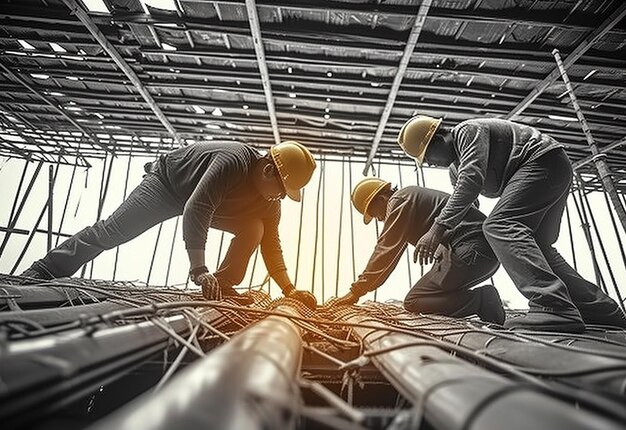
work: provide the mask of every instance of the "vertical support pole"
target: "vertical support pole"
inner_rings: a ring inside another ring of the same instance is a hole
[[[568,202],[567,201],[565,208],[567,224],[570,244],[573,261],[574,269],[578,271],[576,255],[573,237],[573,232],[571,224],[571,219]]]
[[[352,211],[352,207],[349,212],[350,216],[350,222],[351,244],[351,256],[353,280],[356,280],[356,273],[355,250],[354,225],[353,209]],[[349,172],[349,188],[352,192],[353,188],[352,169],[352,161],[349,156],[348,170]]]
[[[321,263],[321,302],[324,303],[325,299],[325,238],[325,205],[326,193],[325,195],[326,187],[326,165],[322,173],[322,196],[321,209],[322,213],[321,218],[321,256],[322,254]]]
[[[180,217],[176,217],[174,231],[171,243],[169,256],[168,263],[165,280],[165,286],[167,286],[169,281],[170,272],[172,263],[174,248],[177,235]]]
[[[322,187],[322,183],[325,167],[325,161],[323,155],[320,160],[320,165],[318,187],[317,191],[316,208],[315,232],[314,239],[314,248],[312,269],[311,284],[311,293],[315,295],[315,280],[316,270],[317,254],[319,235],[319,214],[320,202]]]
[[[594,164],[597,170],[605,192],[608,194],[624,230],[626,230],[626,211],[620,200],[611,176],[611,172],[605,159],[607,154],[600,153],[594,140],[587,122],[581,109],[561,58],[558,50],[554,49],[552,53],[555,59],[570,98],[571,102],[586,138],[587,142],[594,157]]]
[[[12,231],[15,227],[23,209],[26,202],[32,190],[34,183],[35,183],[43,164],[40,160],[26,189],[19,206],[12,219],[11,219],[2,243],[0,246],[0,256],[2,256]]]
[[[303,220],[305,197],[306,187],[302,189],[302,196],[300,204],[299,224],[298,229],[297,255],[296,256],[296,266],[294,282],[297,287],[298,284],[298,279],[300,258],[301,244],[302,235],[303,227]]]
[[[47,222],[47,253],[52,249],[52,242],[53,220],[53,200],[54,178],[54,169],[52,165],[50,165],[48,175],[48,196],[47,211],[48,215]]]
[[[340,265],[342,230],[343,214],[345,203],[344,197],[345,193],[345,156],[342,156],[341,167],[341,186],[339,208],[339,220],[337,254],[336,269],[335,292],[335,297],[339,297],[339,285]],[[351,200],[349,200],[348,203],[349,205]]]
[[[581,222],[581,226],[584,232],[585,236],[589,249],[592,260],[594,271],[596,278],[596,284],[606,293],[606,288],[603,277],[600,271],[595,250],[585,209],[585,207],[583,206],[580,188],[578,188],[579,199],[577,201],[575,195],[573,195],[575,204],[579,218]]]

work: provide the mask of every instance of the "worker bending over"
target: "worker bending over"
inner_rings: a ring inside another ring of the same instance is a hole
[[[479,194],[500,199],[482,226],[484,234],[495,254],[520,292],[529,300],[529,311],[527,315],[506,321],[509,328],[570,332],[583,332],[587,323],[626,327],[626,318],[618,305],[595,285],[582,278],[562,257],[553,246],[559,234],[561,220],[572,181],[572,166],[562,146],[553,138],[532,127],[500,119],[473,119],[462,122],[451,129],[441,128],[441,120],[425,116],[418,116],[409,120],[401,129],[398,140],[400,146],[420,164],[425,161],[432,165],[451,168],[454,191],[431,227],[418,241],[417,251],[422,258],[430,258],[448,231],[453,229],[463,221]]]
[[[431,269],[411,288],[404,301],[405,310],[417,313],[436,313],[456,317],[461,317],[476,314],[485,321],[502,324],[505,318],[504,310],[497,291],[491,284],[473,289],[470,288],[489,278],[497,269],[499,264],[481,232],[485,216],[474,206],[468,210],[455,228],[448,230],[442,239],[442,245],[439,250],[440,256]],[[392,188],[390,183],[376,178],[366,178],[355,187],[352,194],[352,204],[363,216],[363,220],[367,225],[374,217],[385,224],[364,271],[352,285],[349,293],[337,300],[336,305],[347,305],[356,303],[360,297],[382,285],[396,266],[408,243],[415,245],[420,237],[430,229],[442,208],[446,205],[449,195],[440,191],[414,186],[410,186],[399,190]]]
[[[229,296],[245,301],[233,288],[243,280],[250,257],[258,245],[270,275],[286,295],[303,300],[309,305],[315,306],[314,296],[295,289],[286,271],[280,243],[278,229],[281,213],[281,199],[287,195],[295,201],[300,201],[301,189],[308,183],[317,165],[307,148],[293,140],[272,146],[268,154],[263,155],[250,146],[238,143],[199,143],[183,147],[161,156],[158,160],[147,165],[145,178],[112,215],[81,231],[52,250],[43,258],[33,263],[22,275],[39,279],[48,279],[71,276],[84,264],[96,258],[102,251],[113,248],[132,239],[159,223],[182,214],[183,237],[191,266],[190,275],[193,282],[202,287],[204,297],[209,300]],[[229,232],[234,235],[227,252],[216,272],[211,275],[205,264],[205,247],[209,227]]]

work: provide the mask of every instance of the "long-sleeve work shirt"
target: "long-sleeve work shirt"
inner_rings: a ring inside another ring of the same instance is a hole
[[[286,272],[278,231],[281,212],[280,201],[267,201],[257,190],[252,181],[252,173],[256,164],[262,155],[252,147],[241,143],[226,143],[194,144],[176,150],[162,156],[157,163],[156,172],[181,205],[183,238],[187,249],[205,249],[208,230],[211,225],[220,220],[231,223],[261,220],[264,227],[264,232],[261,242],[261,252],[269,273],[274,279],[281,272]]]
[[[520,166],[537,158],[554,149],[562,146],[556,140],[532,127],[501,119],[471,119],[458,124],[452,131],[454,149],[458,158],[450,168],[456,171],[456,181],[454,190],[448,202],[435,221],[448,229],[453,228],[461,221],[479,194],[489,197],[499,197],[507,183]]]
[[[447,203],[450,195],[441,191],[415,186],[409,186],[394,192],[389,201],[383,229],[378,238],[377,243],[364,271],[352,285],[351,290],[356,295],[361,296],[370,291],[374,290],[384,283],[396,266],[408,243],[415,245],[421,236],[429,230],[441,210]],[[482,231],[482,224],[486,216],[475,207],[471,207],[465,214],[463,218],[455,228],[447,231],[444,236],[443,241],[453,245],[462,240],[477,236],[485,240]]]

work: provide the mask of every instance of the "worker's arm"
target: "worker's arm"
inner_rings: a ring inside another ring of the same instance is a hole
[[[281,213],[280,203],[274,203],[275,209],[270,217],[263,219],[264,232],[260,243],[261,253],[269,274],[279,286],[283,292],[293,289],[293,285],[287,273],[279,237],[278,229]]]
[[[457,175],[453,193],[437,218],[435,223],[445,230],[453,228],[458,225],[477,198],[482,189],[485,178],[489,151],[489,130],[483,126],[471,121],[467,121],[453,131],[459,155],[459,162]]]
[[[183,237],[188,254],[190,263],[192,269],[205,266],[205,248],[208,230],[214,213],[226,194],[240,181],[247,177],[246,165],[232,155],[226,154],[220,154],[214,158],[186,203],[183,211],[182,220]]]
[[[457,179],[458,181],[458,170],[456,165],[455,164],[451,164],[448,169],[448,170],[450,181],[453,187],[456,187]],[[480,204],[478,198],[476,198],[472,204],[476,209],[480,209]]]
[[[371,291],[373,291],[383,284],[396,266],[407,245],[407,239],[408,223],[411,222],[411,207],[408,201],[396,198],[392,198],[389,203],[388,212],[385,221],[383,230],[378,238],[377,243],[365,269],[351,287],[351,291],[354,296],[360,297]]]

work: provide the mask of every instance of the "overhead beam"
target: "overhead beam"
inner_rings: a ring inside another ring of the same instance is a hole
[[[95,146],[99,146],[108,152],[112,152],[111,149],[100,143],[98,139],[91,133],[84,128],[63,110],[38,91],[25,80],[23,78],[16,74],[6,66],[5,66],[0,59],[0,69],[12,79],[18,82],[30,91],[30,92],[49,106],[56,112],[65,118],[90,140]]]
[[[626,2],[622,2],[615,12],[604,21],[601,25],[585,38],[563,61],[563,66],[565,71],[599,40],[613,28],[618,23],[626,16]],[[540,83],[514,108],[509,112],[505,118],[509,119],[513,119],[521,113],[542,93],[558,79],[561,75],[558,67],[555,67],[549,75]]]
[[[280,143],[280,135],[278,127],[274,101],[272,93],[271,84],[265,54],[260,27],[260,23],[255,0],[245,0],[252,37],[254,47],[264,92],[269,116],[275,143]]]
[[[115,62],[128,78],[147,103],[159,120],[167,130],[177,144],[182,145],[183,143],[177,132],[148,91],[144,86],[135,72],[108,40],[88,14],[75,0],[62,0],[71,11],[84,25],[95,39]]]
[[[429,14],[429,20],[463,22],[481,24],[498,24],[502,25],[515,24],[522,26],[543,27],[580,31],[591,31],[597,26],[593,21],[589,22],[588,16],[582,14],[576,19],[569,18],[564,22],[564,16],[544,10],[539,15],[535,10],[527,9],[523,11],[518,8],[514,10],[497,10],[481,9],[479,14],[473,9],[455,9],[436,7],[431,7]],[[265,0],[256,2],[258,6],[269,8],[316,12],[321,10],[325,11],[342,12],[369,16],[373,14],[396,18],[408,18],[414,16],[413,6],[409,5],[377,4],[374,11],[369,3],[327,2],[295,2],[288,0]],[[10,3],[0,10],[0,18],[20,18],[27,17],[33,22],[72,23],[65,15],[43,13],[41,8],[17,5],[17,3]],[[139,22],[163,18],[176,19],[183,23],[181,15],[174,17],[153,13],[149,15],[142,12],[127,12],[117,11],[113,19],[132,20]],[[212,0],[211,3],[238,6],[242,5],[241,0]],[[94,21],[98,23],[110,22],[111,16],[93,16]],[[622,28],[615,28],[611,32],[619,36],[626,33]]]
[[[367,175],[377,151],[384,131],[395,102],[402,80],[405,74],[418,39],[422,29],[431,4],[433,0],[423,0],[419,8],[410,34],[394,79],[374,137],[371,149],[365,164],[363,171],[363,175]]]

